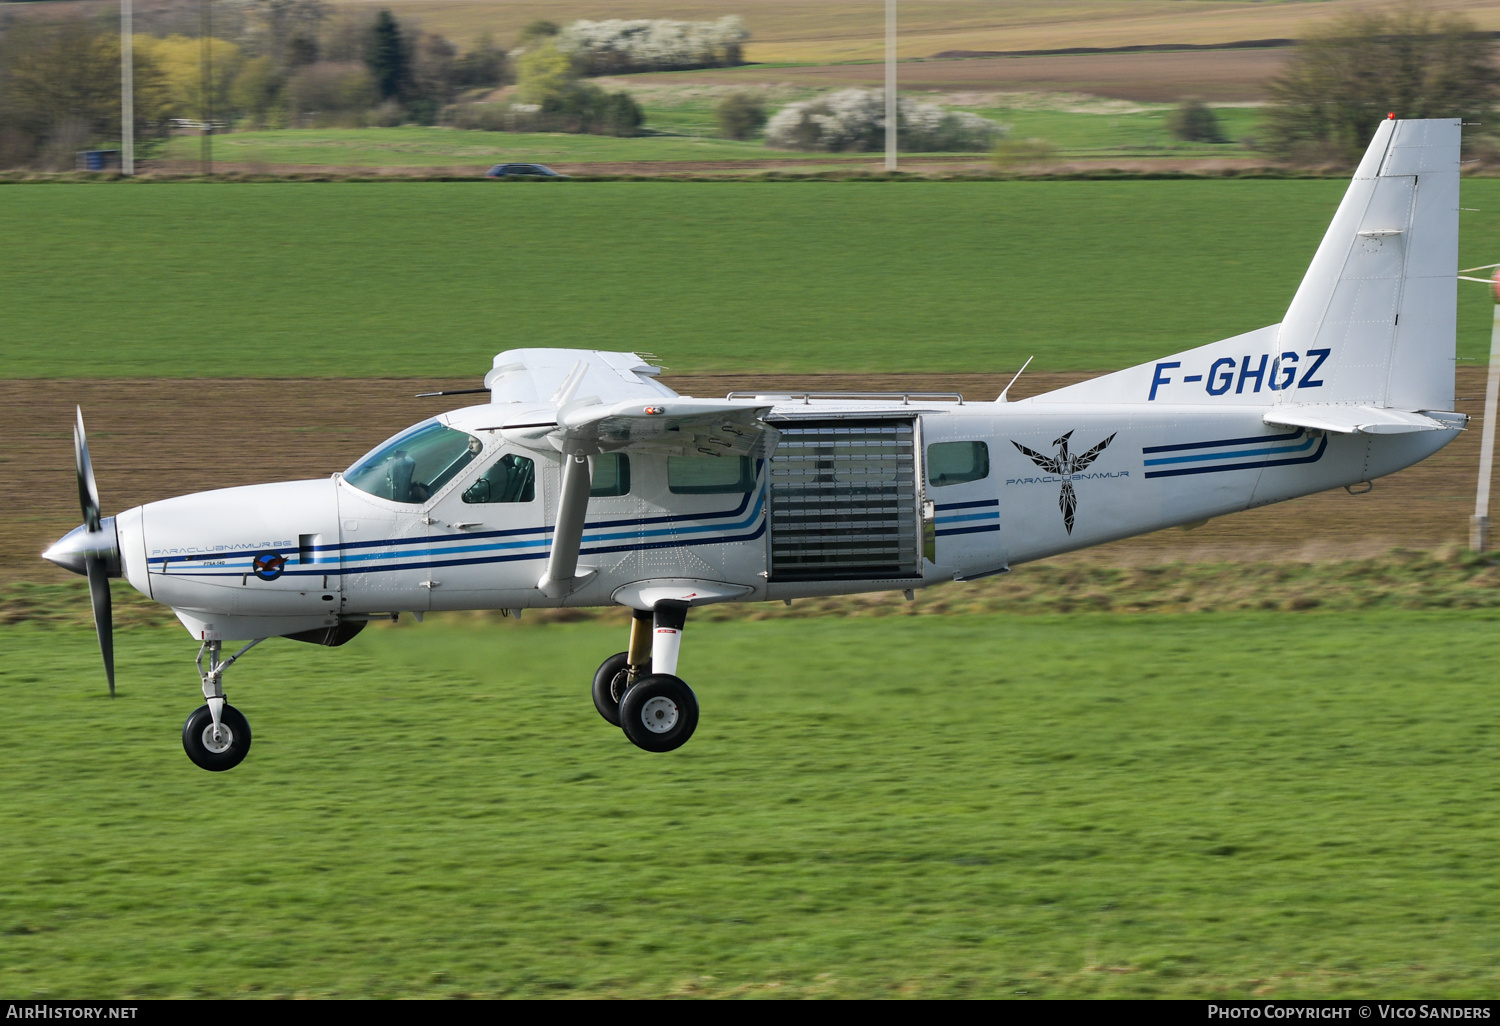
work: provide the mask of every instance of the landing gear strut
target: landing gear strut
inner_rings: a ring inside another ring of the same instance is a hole
[[[695,732],[700,711],[692,689],[675,674],[688,605],[680,602],[658,601],[654,611],[634,611],[629,651],[609,657],[596,672],[592,693],[597,711],[611,724],[621,727],[628,740],[645,751],[667,752],[682,746]]]
[[[263,639],[255,639],[226,660],[221,660],[222,642],[206,641],[200,649],[197,659],[206,704],[193,712],[183,726],[183,744],[187,755],[198,767],[212,771],[224,771],[238,765],[247,754],[251,743],[251,734],[248,721],[238,710],[226,703],[222,686],[223,672],[235,661]],[[209,669],[203,669],[203,657],[206,652],[209,657]]]

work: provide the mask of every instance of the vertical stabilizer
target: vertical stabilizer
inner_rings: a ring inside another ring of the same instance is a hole
[[[1278,392],[1279,403],[1344,403],[1414,410],[1453,409],[1458,223],[1460,123],[1457,119],[1382,121],[1280,326],[1275,349],[1284,353],[1327,353],[1315,390],[1293,385]]]

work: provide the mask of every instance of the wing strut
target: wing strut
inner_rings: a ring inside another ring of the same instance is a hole
[[[537,587],[550,598],[558,599],[574,591],[592,571],[588,571],[583,577],[577,577],[577,566],[591,483],[591,470],[588,458],[582,452],[564,453],[565,460],[557,520],[553,533],[547,568]]]

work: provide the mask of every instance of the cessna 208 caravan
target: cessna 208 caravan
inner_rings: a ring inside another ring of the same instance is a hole
[[[331,478],[221,489],[158,501],[103,518],[79,412],[74,447],[85,522],[43,555],[87,577],[108,679],[114,688],[109,578],[122,576],[137,590],[172,609],[196,641],[204,704],[184,724],[184,748],[199,767],[219,771],[237,765],[251,745],[249,723],[224,699],[223,672],[250,647],[273,636],[340,646],[372,620],[443,610],[622,605],[634,611],[627,648],[602,663],[592,686],[597,711],[641,749],[662,752],[682,746],[698,724],[698,700],[676,671],[689,610],[708,603],[913,589],[1001,573],[1018,563],[1384,476],[1426,458],[1454,439],[1468,418],[1453,411],[1460,129],[1458,120],[1382,121],[1281,323],[1021,401],[965,402],[960,396],[730,394],[725,400],[681,397],[657,380],[658,369],[632,353],[530,348],[499,353],[483,382],[490,401],[418,422]],[[223,643],[249,643],[224,659]]]

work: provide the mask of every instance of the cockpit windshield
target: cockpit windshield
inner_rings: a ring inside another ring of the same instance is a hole
[[[402,503],[421,503],[426,501],[478,455],[483,446],[479,439],[433,420],[417,425],[384,444],[360,460],[344,474],[344,481],[368,494]]]

